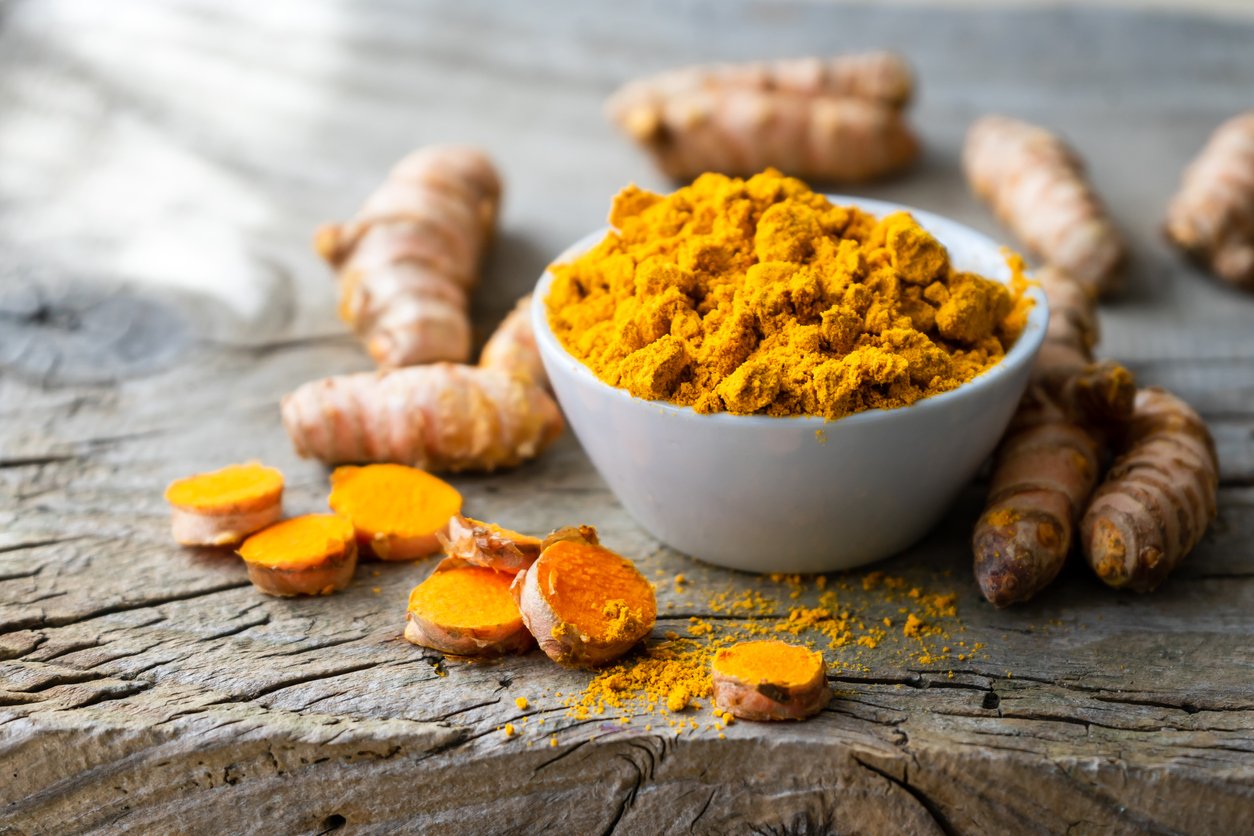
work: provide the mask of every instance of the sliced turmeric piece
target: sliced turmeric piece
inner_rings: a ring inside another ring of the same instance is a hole
[[[512,575],[481,566],[468,565],[454,559],[443,560],[428,578],[412,590],[409,600],[404,637],[412,643],[459,656],[491,656],[525,652],[533,643],[532,637],[525,627],[510,588]]]
[[[279,471],[256,462],[247,462],[177,480],[168,485],[164,498],[172,505],[172,534],[178,544],[194,546],[231,546],[278,520],[282,511],[283,476]]]
[[[447,523],[447,534],[440,535],[445,554],[450,558],[514,575],[531,565],[541,552],[541,539],[492,524],[479,521],[456,514]]]
[[[581,538],[558,540],[547,546],[533,565],[516,577],[513,587],[524,621],[544,652],[560,664],[591,666],[600,665],[621,656],[650,632],[656,620],[656,599],[653,587],[628,560],[605,548]]]
[[[352,525],[341,517],[327,514],[299,516],[273,525],[245,540],[238,552],[246,563],[249,578],[255,587],[266,594],[283,597],[302,595],[326,595],[345,588],[352,578],[357,562],[357,548]]]
[[[449,484],[421,470],[397,464],[375,464],[362,467],[348,466],[337,468],[331,475],[330,508],[351,522],[356,532],[359,544],[383,560],[411,560],[432,555],[440,550],[440,539],[451,516],[460,512],[462,498],[459,492]]]
[[[746,641],[720,650],[715,654],[712,664],[712,679],[715,704],[722,710],[742,719],[764,721],[805,719],[819,712],[829,701],[831,694],[827,684],[825,663],[821,654],[801,646],[775,640]]]

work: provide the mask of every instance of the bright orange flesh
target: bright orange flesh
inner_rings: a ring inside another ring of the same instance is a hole
[[[446,482],[421,470],[397,464],[376,464],[360,467],[339,467],[332,474],[329,504],[334,511],[350,520],[355,528],[368,539],[377,536],[416,537],[442,530],[452,516],[460,511],[462,500],[460,493]]]
[[[412,590],[409,601],[409,610],[424,619],[445,628],[469,630],[521,622],[521,616],[510,590],[513,576],[478,566],[462,566],[436,572]]]
[[[343,554],[354,538],[353,526],[341,517],[329,515],[307,515],[286,520],[269,527],[245,540],[237,553],[248,563],[272,567],[302,568]]]
[[[656,616],[656,600],[652,587],[628,560],[603,547],[572,541],[561,541],[548,547],[535,567],[540,573],[537,579],[540,590],[562,622],[573,626],[594,641],[610,639],[625,615],[624,606],[637,621],[651,624]]]
[[[785,688],[797,687],[811,683],[824,665],[821,654],[803,647],[776,640],[764,640],[739,643],[717,652],[713,662],[714,673],[732,677],[750,685],[769,684]]]
[[[172,482],[164,494],[170,504],[183,509],[204,513],[230,513],[253,509],[276,502],[282,494],[284,482],[281,472],[256,462],[231,465],[215,471],[199,474]]]

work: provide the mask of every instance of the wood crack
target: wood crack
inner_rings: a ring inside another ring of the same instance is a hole
[[[955,836],[960,832],[944,814],[937,803],[932,800],[926,793],[909,783],[908,765],[903,768],[903,778],[899,779],[887,771],[873,765],[854,755],[852,759],[861,767],[881,777],[893,785],[898,787],[912,797],[928,815],[939,830],[947,836]]]

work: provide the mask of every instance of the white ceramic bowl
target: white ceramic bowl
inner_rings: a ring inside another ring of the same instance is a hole
[[[543,362],[569,424],[603,478],[628,511],[650,534],[682,553],[713,564],[754,572],[814,573],[851,568],[890,556],[916,542],[938,521],[998,442],[1026,385],[1030,366],[1043,340],[1048,316],[1047,303],[1037,287],[1028,291],[1036,301],[1024,333],[999,364],[961,387],[902,408],[862,412],[840,419],[699,414],[686,407],[640,399],[604,383],[562,347],[549,328],[545,301],[553,276],[546,271],[534,292],[532,318]],[[968,227],[927,212],[864,198],[832,196],[832,202],[856,206],[879,216],[904,208],[947,247],[954,266],[1007,282],[1010,274],[997,244]],[[567,262],[602,239],[605,229],[582,239],[557,258]]]

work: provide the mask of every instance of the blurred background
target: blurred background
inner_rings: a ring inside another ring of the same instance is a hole
[[[0,364],[36,379],[89,381],[161,368],[200,340],[228,343],[312,339],[345,331],[334,315],[334,282],[308,245],[318,222],[348,217],[393,161],[417,145],[438,141],[475,142],[488,150],[505,175],[506,194],[500,235],[475,302],[478,323],[493,322],[568,243],[602,224],[611,196],[629,181],[660,190],[671,187],[602,115],[603,98],[628,78],[687,63],[818,54],[882,47],[903,51],[917,69],[920,91],[911,117],[926,147],[922,164],[900,178],[856,190],[957,217],[1010,241],[964,186],[957,160],[969,121],[992,110],[1020,116],[1062,132],[1089,161],[1094,181],[1134,245],[1126,294],[1106,312],[1106,352],[1148,367],[1181,353],[1204,358],[1216,332],[1235,337],[1247,331],[1252,302],[1182,263],[1157,236],[1161,214],[1183,168],[1218,122],[1249,105],[1254,82],[1254,5],[1236,0],[1055,5],[1038,3],[570,2],[222,0],[11,0],[0,8]],[[43,337],[68,326],[96,332],[76,356],[74,339]]]

